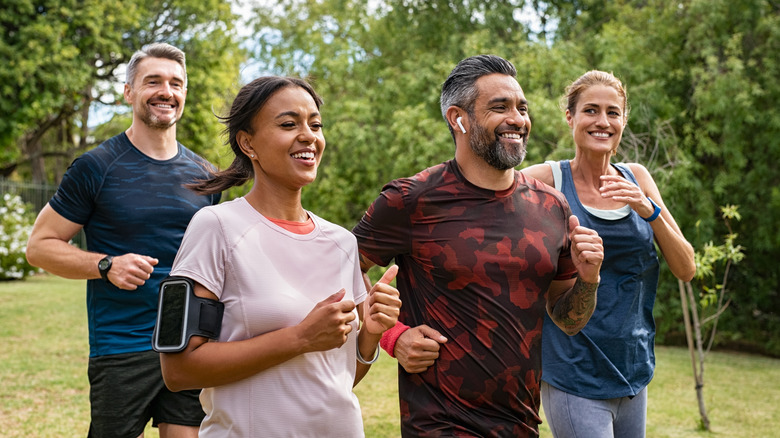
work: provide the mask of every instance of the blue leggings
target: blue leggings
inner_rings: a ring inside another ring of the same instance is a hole
[[[542,402],[547,422],[555,438],[645,438],[645,430],[647,403],[647,388],[645,387],[633,398],[626,397],[601,400],[588,399],[569,394],[542,381],[541,388]]]

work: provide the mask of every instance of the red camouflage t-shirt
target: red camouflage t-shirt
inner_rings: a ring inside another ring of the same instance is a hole
[[[569,207],[561,194],[543,183],[515,172],[515,183],[510,189],[500,192],[482,189],[468,182],[461,174],[454,159],[425,170],[410,178],[399,179],[387,184],[354,230],[361,254],[382,267],[394,260],[400,269],[396,282],[403,302],[399,319],[410,326],[427,324],[448,338],[448,343],[442,345],[439,358],[431,368],[421,374],[408,374],[399,365],[399,389],[403,436],[429,436],[538,437],[541,363],[541,330],[546,307],[545,293],[552,280],[571,279],[577,274],[570,257],[568,234]]]

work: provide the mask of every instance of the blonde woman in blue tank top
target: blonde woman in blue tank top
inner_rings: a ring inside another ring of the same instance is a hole
[[[638,163],[612,163],[628,119],[629,110],[626,91],[619,79],[609,73],[594,70],[584,74],[569,86],[565,98],[565,113],[576,147],[574,159],[535,165],[523,170],[525,174],[536,178],[562,191],[582,225],[596,230],[603,240],[605,253],[595,312],[586,327],[575,336],[568,336],[546,319],[543,330],[542,401],[547,421],[555,438],[584,437],[590,438],[615,437],[633,438],[645,436],[647,386],[653,376],[655,363],[654,348],[655,327],[652,314],[659,272],[656,243],[674,276],[685,281],[692,279],[695,269],[693,248],[683,235],[666,205],[655,182],[646,168]]]

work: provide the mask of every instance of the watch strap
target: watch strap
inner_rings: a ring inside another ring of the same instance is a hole
[[[659,216],[661,212],[661,208],[654,202],[652,198],[648,197],[647,198],[651,204],[654,208],[654,211],[648,218],[642,217],[642,219],[648,222],[651,222],[655,220]]]
[[[108,273],[112,266],[112,262],[113,256],[108,255],[101,259],[98,263],[98,267],[100,275],[103,280],[110,283],[108,277]],[[105,268],[102,266],[106,264],[108,265]]]

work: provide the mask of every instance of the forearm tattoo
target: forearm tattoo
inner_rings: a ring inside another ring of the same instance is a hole
[[[596,292],[600,283],[589,283],[577,278],[574,286],[559,299],[553,310],[553,318],[557,325],[568,334],[573,335],[580,331],[587,323],[595,309],[596,303]]]

